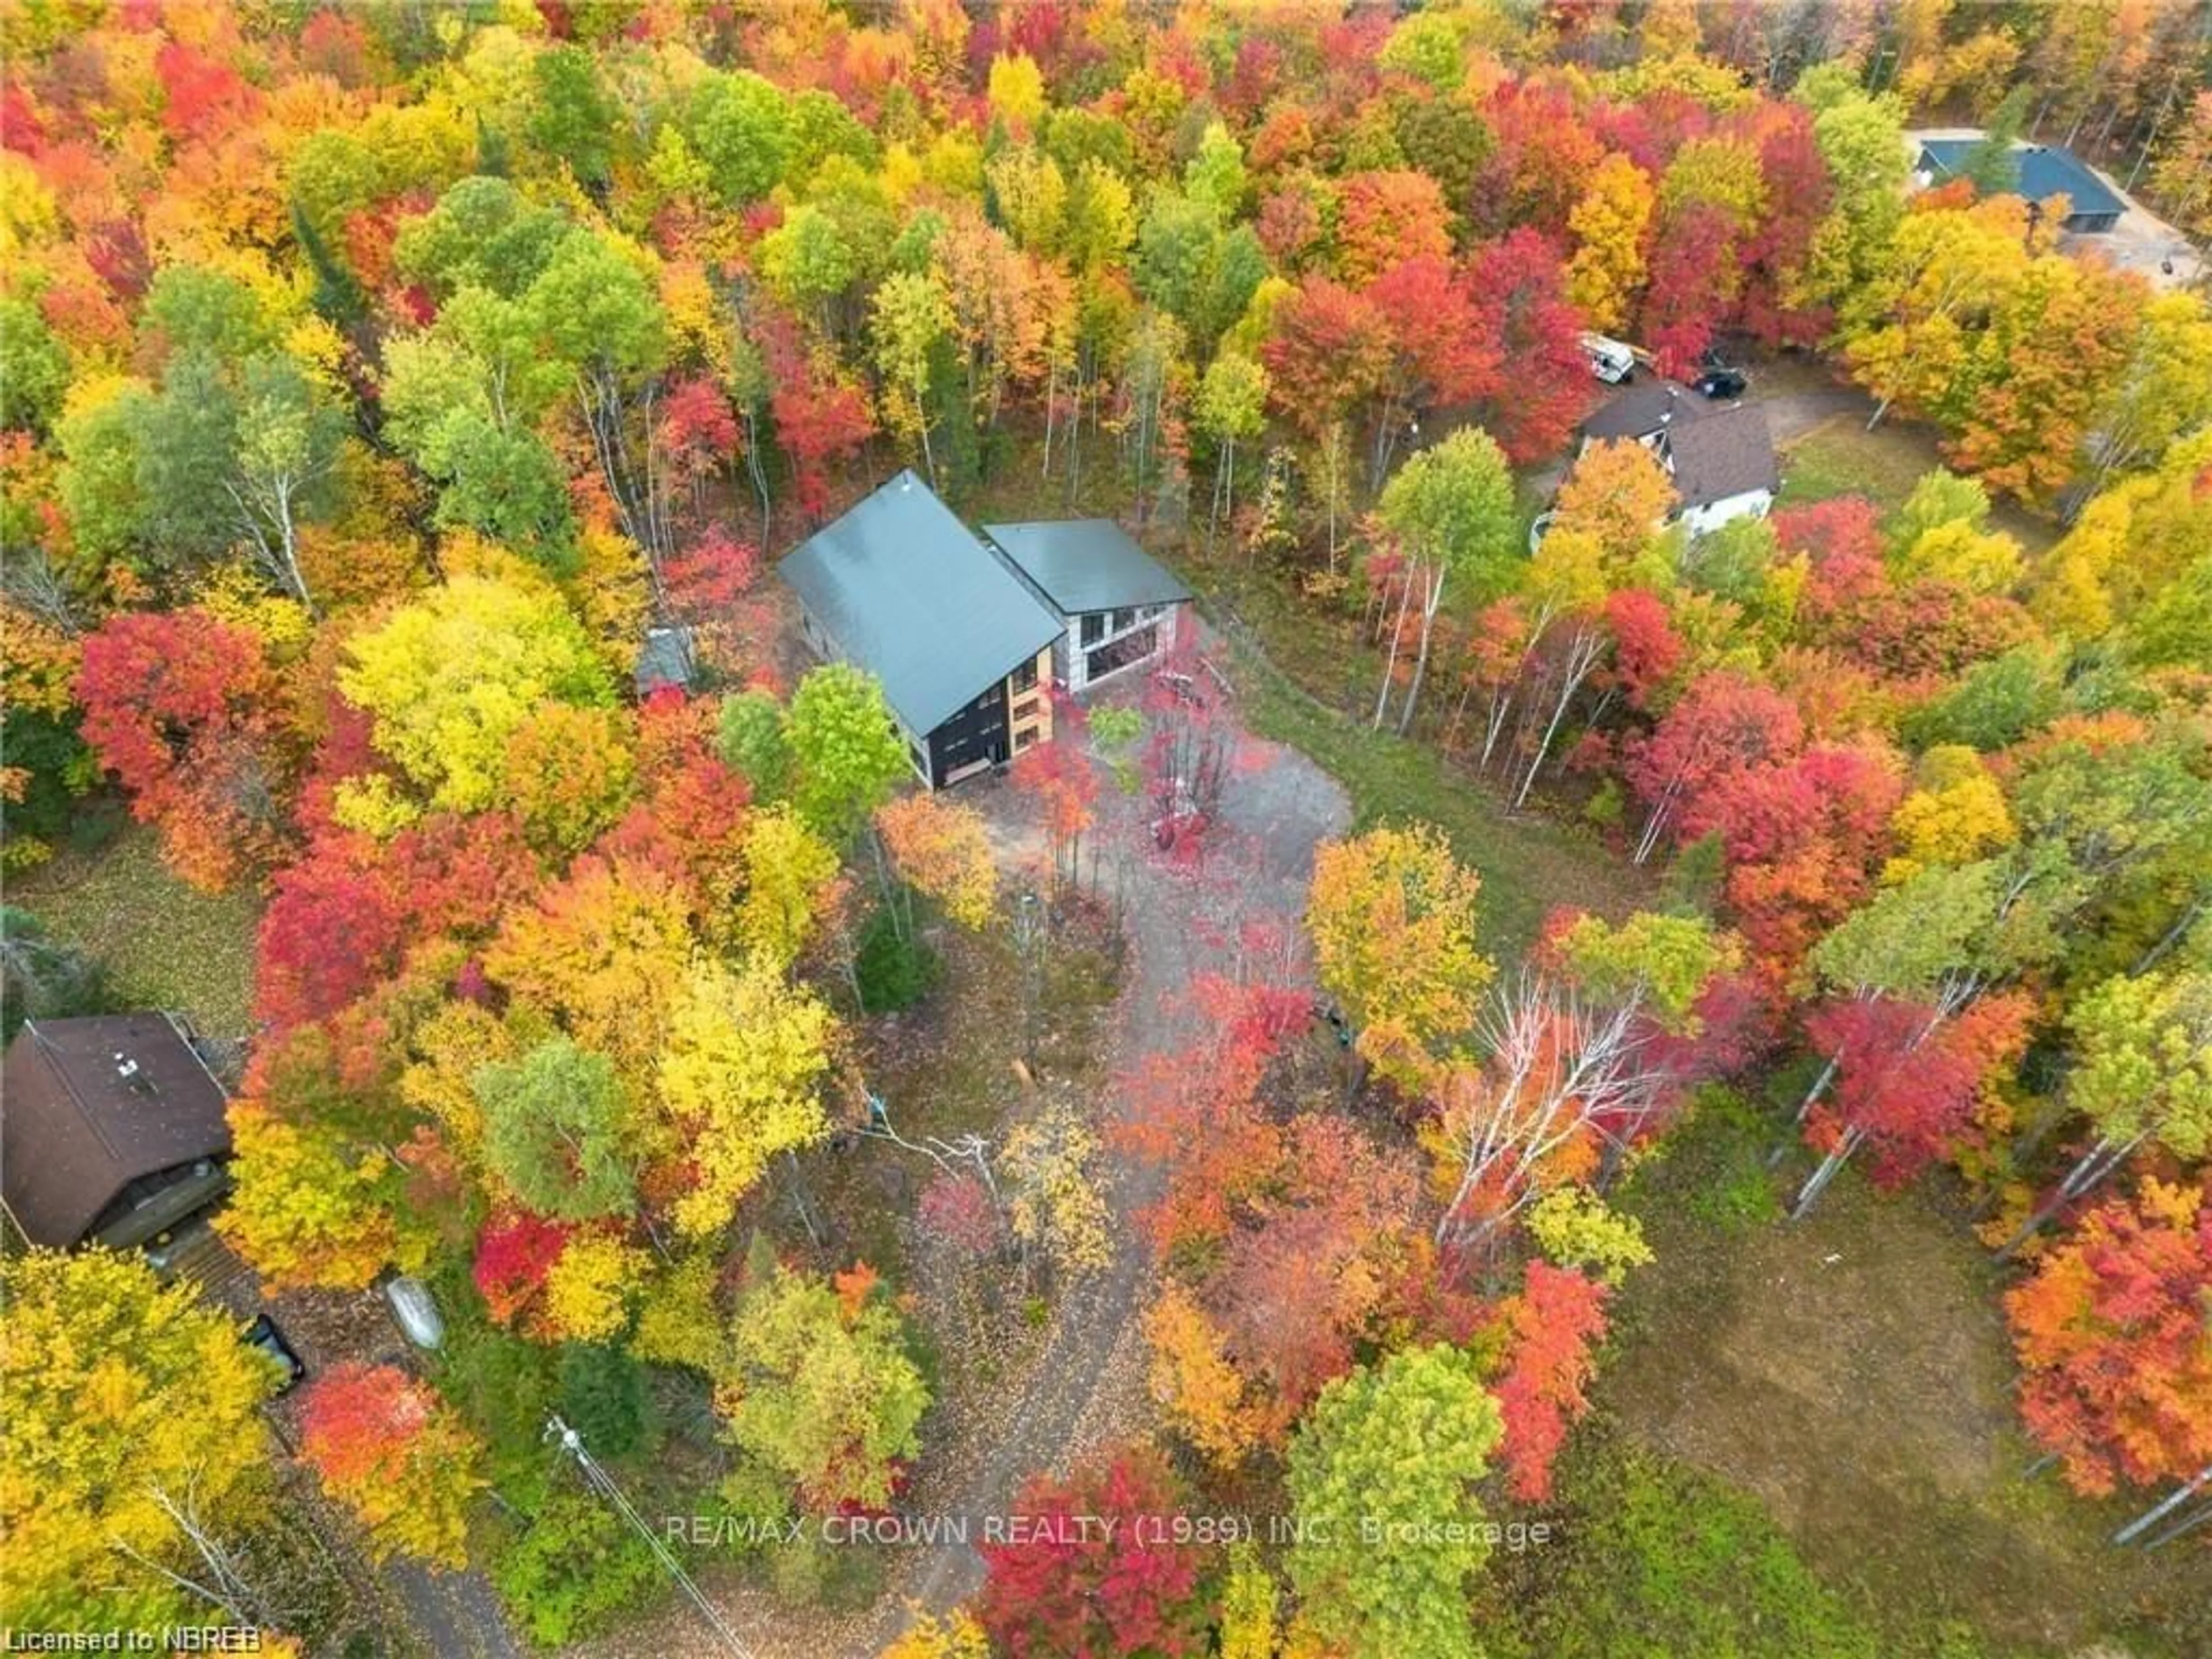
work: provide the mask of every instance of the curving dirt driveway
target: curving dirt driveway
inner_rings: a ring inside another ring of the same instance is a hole
[[[1130,955],[1115,1017],[1109,1072],[1130,1075],[1147,1055],[1176,1048],[1191,1035],[1184,991],[1197,975],[1261,960],[1271,972],[1292,958],[1316,845],[1349,827],[1351,804],[1338,784],[1298,750],[1255,738],[1233,726],[1233,701],[1216,717],[1231,726],[1234,745],[1221,799],[1221,817],[1193,863],[1161,856],[1152,844],[1144,795],[1122,796],[1108,781],[1101,790],[1099,881],[1111,893],[1118,882]],[[1141,1431],[1146,1419],[1138,1321],[1149,1281],[1150,1257],[1130,1217],[1157,1195],[1152,1171],[1124,1164],[1115,1174],[1115,1253],[1111,1265],[1063,1297],[1043,1351],[1006,1411],[992,1443],[973,1460],[948,1447],[947,1465],[975,1471],[953,1492],[916,1496],[938,1512],[969,1517],[978,1538],[981,1516],[1009,1511],[1023,1480],[1035,1471],[1063,1468],[1090,1448]],[[944,1544],[905,1561],[851,1652],[872,1656],[921,1613],[941,1611],[970,1596],[981,1583],[982,1563],[971,1545]],[[1009,861],[1034,863],[1042,854],[1027,804],[1000,788],[981,800]],[[1103,1109],[1120,1113],[1127,1104],[1118,1094]]]
[[[1064,1469],[1089,1449],[1143,1431],[1150,1419],[1138,1318],[1146,1297],[1151,1261],[1131,1217],[1152,1198],[1156,1184],[1143,1168],[1124,1164],[1112,1170],[1115,1253],[1110,1265],[1062,1295],[1036,1357],[1006,1382],[1006,1394],[963,1415],[972,1425],[960,1440],[932,1444],[901,1510],[911,1517],[964,1517],[970,1540],[892,1550],[885,1589],[867,1609],[841,1618],[812,1609],[795,1613],[750,1583],[709,1583],[708,1593],[754,1659],[871,1659],[921,1614],[944,1612],[972,1595],[981,1583],[982,1517],[1010,1512],[1021,1484],[1035,1471]],[[1219,702],[1215,720],[1234,741],[1216,824],[1190,862],[1159,856],[1152,843],[1145,796],[1123,794],[1103,775],[1083,877],[1110,901],[1118,894],[1129,948],[1107,1058],[1109,1076],[1127,1077],[1150,1054],[1175,1049],[1190,1033],[1184,990],[1200,974],[1251,969],[1276,977],[1297,969],[1298,925],[1316,844],[1349,827],[1352,807],[1340,786],[1299,751],[1253,738],[1235,725],[1233,699]],[[986,813],[1003,867],[1024,884],[1044,863],[1035,805],[1002,783],[963,788],[958,799]],[[662,1613],[577,1650],[610,1658],[725,1654],[696,1613],[678,1601]],[[1127,1106],[1118,1092],[1098,1108],[1102,1118]]]

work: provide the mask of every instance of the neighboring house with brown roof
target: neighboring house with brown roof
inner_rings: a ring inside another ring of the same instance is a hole
[[[26,1022],[0,1065],[0,1194],[18,1231],[32,1243],[64,1249],[89,1241],[125,1249],[145,1243],[222,1196],[228,1184],[222,1165],[231,1149],[226,1092],[176,1018],[159,1012]]]
[[[1583,449],[1598,441],[1626,440],[1640,443],[1655,452],[1673,478],[1680,504],[1674,517],[1694,534],[1702,534],[1738,517],[1765,515],[1779,488],[1778,459],[1764,411],[1752,403],[1716,404],[1674,382],[1652,380],[1637,383],[1611,399],[1582,425]]]
[[[1659,453],[1673,477],[1680,504],[1677,517],[1693,535],[1705,533],[1735,518],[1765,516],[1780,487],[1777,456],[1764,412],[1753,404],[1708,410],[1695,419],[1670,425],[1659,439]]]
[[[1650,447],[1674,425],[1701,418],[1711,407],[1700,396],[1680,383],[1656,377],[1638,380],[1607,399],[1582,423],[1583,448],[1601,441],[1631,440]]]

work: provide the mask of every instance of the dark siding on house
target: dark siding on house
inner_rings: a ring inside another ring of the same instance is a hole
[[[939,787],[946,782],[954,772],[982,758],[1000,764],[1010,757],[1010,741],[1005,683],[1000,680],[933,731],[928,740],[933,780]]]

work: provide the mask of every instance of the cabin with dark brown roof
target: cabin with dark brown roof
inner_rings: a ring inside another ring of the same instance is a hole
[[[164,1012],[26,1021],[0,1065],[0,1194],[18,1231],[31,1243],[64,1249],[89,1242],[124,1249],[142,1244],[218,1200],[228,1188],[223,1164],[231,1150],[226,1091],[196,1047],[185,1023]]]

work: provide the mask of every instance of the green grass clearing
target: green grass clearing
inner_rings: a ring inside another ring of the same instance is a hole
[[[210,1037],[240,1039],[251,1033],[254,937],[262,908],[262,896],[248,885],[219,895],[204,894],[181,882],[161,861],[159,836],[149,828],[132,824],[95,851],[61,850],[53,859],[9,883],[9,902],[36,915],[54,937],[87,951],[107,964],[113,999],[124,1006],[179,1010]]]
[[[1885,516],[1900,506],[1921,477],[1943,465],[1931,430],[1893,419],[1869,431],[1856,416],[1838,414],[1783,447],[1781,507],[1798,506],[1844,495],[1864,495]],[[2031,556],[2046,550],[2058,538],[2058,526],[2009,501],[1999,501],[1991,513],[1991,525],[2013,535]]]
[[[1339,781],[1352,799],[1356,829],[1389,821],[1424,820],[1444,830],[1459,858],[1483,875],[1480,930],[1484,946],[1503,962],[1516,959],[1534,939],[1546,915],[1560,904],[1575,904],[1615,915],[1632,907],[1641,886],[1606,849],[1540,815],[1510,813],[1490,789],[1456,773],[1432,746],[1371,729],[1319,702],[1249,647],[1239,647],[1232,672],[1243,717],[1257,734],[1299,749]]]
[[[2020,1435],[2013,1401],[2014,1370],[1999,1298],[2007,1279],[1926,1186],[1887,1195],[1848,1173],[1802,1224],[1766,1222],[1741,1196],[1783,1130],[1775,1118],[1708,1101],[1662,1157],[1640,1170],[1625,1200],[1643,1219],[1657,1260],[1632,1276],[1615,1309],[1616,1343],[1596,1392],[1600,1406],[1638,1445],[1756,1497],[1806,1562],[1897,1655],[2057,1656],[2104,1644],[2141,1659],[2212,1652],[2212,1557],[2187,1545],[2146,1553],[2111,1548],[2110,1533],[2147,1498],[2093,1503],[2070,1493],[2055,1472],[2027,1476],[2034,1449]],[[1769,1179],[1778,1191],[1804,1167],[1794,1153]],[[1710,1200],[1723,1192],[1735,1224],[1717,1225]]]

